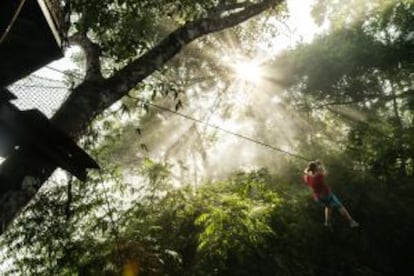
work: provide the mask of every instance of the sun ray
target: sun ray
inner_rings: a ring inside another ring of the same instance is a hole
[[[234,70],[235,70],[236,76],[238,79],[246,81],[253,83],[257,83],[260,80],[261,76],[261,71],[260,66],[257,62],[253,61],[242,61],[237,63],[236,64]]]

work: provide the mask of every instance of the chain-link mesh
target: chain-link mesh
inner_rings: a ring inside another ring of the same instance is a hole
[[[19,109],[24,110],[37,108],[49,118],[53,115],[69,95],[69,87],[63,81],[51,79],[34,75],[32,75],[13,84],[8,87],[11,92],[19,98],[12,101]]]

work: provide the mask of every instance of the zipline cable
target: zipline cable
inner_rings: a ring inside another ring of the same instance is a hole
[[[129,97],[137,100],[143,102],[144,105],[147,105],[155,108],[161,110],[174,114],[193,121],[200,124],[219,130],[223,132],[254,143],[271,149],[291,156],[299,159],[307,161],[311,161],[311,159],[307,158],[295,153],[293,153],[265,143],[235,132],[231,131],[219,126],[210,123],[190,116],[170,109],[165,107],[150,103],[146,100],[141,98],[137,98],[130,95],[128,95]],[[63,74],[68,74],[66,73],[51,67],[47,67],[56,71]],[[77,77],[79,76],[74,76]]]
[[[311,161],[311,159],[302,156],[279,148],[265,143],[235,132],[228,130],[224,128],[201,120],[182,113],[172,110],[171,109],[154,104],[150,103],[147,101],[143,99],[138,98],[134,98],[143,102],[147,105],[155,108],[161,110],[174,114],[193,121],[197,123],[206,125],[207,126],[221,131],[234,136],[260,145],[271,149],[291,156],[300,159],[307,161]]]

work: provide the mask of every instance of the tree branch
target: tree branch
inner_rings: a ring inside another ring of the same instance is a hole
[[[157,45],[146,53],[117,72],[111,77],[105,80],[92,82],[86,81],[76,88],[69,98],[54,116],[53,121],[58,125],[62,126],[76,138],[84,134],[86,127],[95,117],[124,96],[140,82],[161,67],[178,53],[186,45],[198,38],[205,35],[232,27],[282,2],[282,0],[265,0],[256,4],[252,4],[244,9],[236,13],[232,13],[220,18],[204,18],[187,23],[170,34]],[[79,110],[83,111],[79,115]]]
[[[116,89],[107,97],[111,98],[110,103],[114,102],[123,96],[138,83],[158,69],[178,53],[183,47],[196,39],[208,34],[220,31],[234,26],[284,1],[280,0],[266,0],[259,3],[247,6],[243,9],[219,18],[215,17],[209,17],[187,23],[169,35],[156,46],[138,59],[126,66],[115,74],[109,81]]]
[[[80,46],[83,50],[85,54],[86,58],[86,73],[85,80],[101,80],[102,78],[100,58],[101,54],[101,49],[98,44],[94,43],[88,38],[86,34],[82,33],[77,33],[69,38],[69,43],[74,44]]]

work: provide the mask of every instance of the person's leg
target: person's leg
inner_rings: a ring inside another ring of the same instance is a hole
[[[325,221],[324,225],[327,226],[331,226],[331,220],[332,212],[332,208],[328,206],[326,206],[325,209]]]
[[[343,217],[349,222],[351,222],[353,220],[347,209],[343,206],[340,206],[338,209],[338,210]]]
[[[349,213],[347,209],[343,206],[342,206],[338,208],[338,210],[343,217],[349,222],[351,228],[358,227],[359,225],[352,217]]]
[[[359,225],[352,217],[348,211],[334,194],[332,194],[332,199],[331,206],[338,208],[339,213],[349,222],[351,228],[358,227]]]

